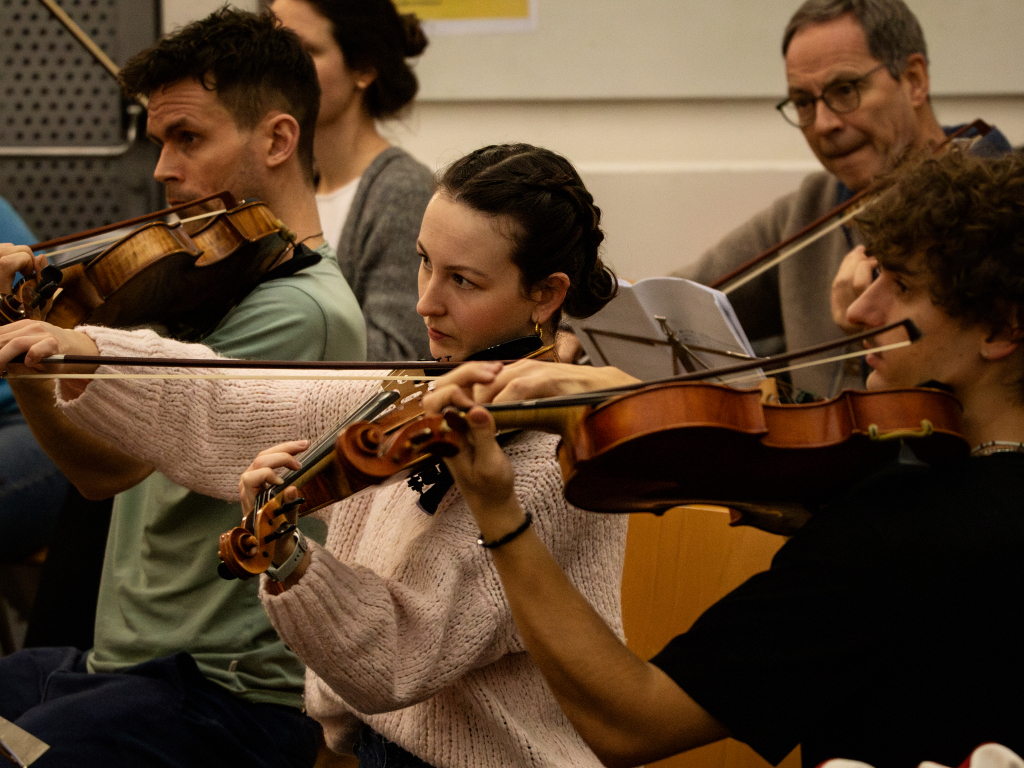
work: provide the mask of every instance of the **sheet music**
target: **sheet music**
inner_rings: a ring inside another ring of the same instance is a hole
[[[682,278],[657,277],[643,280],[631,286],[621,284],[618,296],[597,314],[583,320],[569,320],[571,325],[594,366],[613,365],[642,380],[648,380],[723,366],[755,355],[726,295],[718,291]],[[679,341],[673,345],[672,335]]]

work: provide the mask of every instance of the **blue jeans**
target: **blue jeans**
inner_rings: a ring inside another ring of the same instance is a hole
[[[354,753],[358,759],[359,768],[433,768],[431,765],[392,742],[387,741],[384,737],[369,727],[364,725],[354,748]]]
[[[20,412],[15,411],[0,415],[0,526],[5,544],[4,559],[15,560],[26,557],[47,544],[56,525],[59,510],[69,487],[69,482],[38,444]]]
[[[113,674],[88,674],[83,652],[69,648],[26,649],[0,659],[0,714],[51,746],[34,764],[34,768],[138,768],[224,768],[231,765],[252,768],[310,768],[316,761],[321,731],[317,723],[293,708],[247,702],[205,678],[187,653],[155,659]]]

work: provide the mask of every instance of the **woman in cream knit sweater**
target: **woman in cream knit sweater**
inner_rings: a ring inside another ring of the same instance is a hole
[[[276,629],[307,664],[306,710],[322,723],[331,749],[355,752],[365,766],[596,766],[600,764],[562,714],[521,642],[488,552],[477,544],[478,528],[457,489],[450,489],[434,506],[402,481],[329,507],[326,546],[312,544],[294,572],[280,584],[265,580],[260,595]],[[537,333],[552,341],[561,311],[576,317],[591,315],[614,294],[615,279],[598,258],[600,214],[572,166],[558,155],[524,145],[485,147],[447,169],[424,217],[418,244],[421,257],[418,312],[425,318],[434,357],[458,360],[494,344]],[[121,444],[178,482],[206,494],[228,498],[237,494],[239,473],[250,465],[243,484],[247,498],[280,467],[298,466],[293,456],[378,388],[367,382],[172,381],[95,381],[87,385],[66,381],[58,388],[63,410],[74,422]],[[554,436],[526,431],[503,446],[515,470],[517,496],[541,538],[602,616],[620,633],[619,592],[626,528],[625,517],[584,514],[564,502]],[[60,352],[190,357],[213,356],[206,348],[169,341],[147,331],[125,332],[87,326],[72,332],[55,329],[0,350],[0,362],[27,349],[26,363]],[[279,442],[253,461],[258,450]]]

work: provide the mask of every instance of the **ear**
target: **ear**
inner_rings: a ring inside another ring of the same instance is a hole
[[[907,66],[900,79],[901,83],[908,93],[912,106],[917,107],[927,103],[930,91],[930,83],[927,62],[923,54],[916,53],[907,58]]]
[[[353,71],[352,76],[356,86],[359,90],[364,91],[377,79],[377,71],[372,68],[362,71]]]
[[[530,299],[536,303],[531,319],[544,325],[561,306],[564,300],[571,281],[565,273],[552,273],[552,274],[535,284],[530,293]]]
[[[1003,359],[1011,355],[1019,348],[1024,337],[1024,330],[1015,324],[993,333],[983,340],[980,351],[981,356],[987,361],[995,361]]]
[[[296,119],[292,116],[283,112],[266,115],[261,126],[266,148],[265,161],[268,168],[276,168],[283,164],[293,157],[297,150],[300,129]]]

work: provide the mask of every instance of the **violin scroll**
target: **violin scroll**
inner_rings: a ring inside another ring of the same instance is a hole
[[[388,436],[379,425],[369,422],[354,423],[339,435],[335,449],[350,481],[365,487],[378,484],[397,473],[428,460],[454,455],[458,450],[454,435],[466,431],[465,419],[456,411],[452,410],[440,415],[422,417],[410,423],[392,436]]]
[[[222,534],[219,539],[220,575],[225,578],[247,579],[265,572],[270,567],[277,541],[292,529],[286,513],[298,509],[302,513],[307,513],[334,501],[343,499],[417,465],[441,457],[454,455],[457,451],[456,435],[467,430],[466,422],[459,412],[452,410],[440,415],[417,419],[392,435],[374,421],[359,421],[349,425],[337,437],[334,451],[319,462],[303,485],[307,489],[315,482],[315,500],[310,503],[304,497],[284,504],[280,492],[244,519],[243,524]]]
[[[244,580],[265,572],[271,565],[276,542],[294,529],[294,525],[289,522],[287,513],[306,502],[301,498],[282,504],[282,496],[277,496],[262,506],[248,522],[252,528],[245,525],[234,528],[220,535],[218,552],[221,562],[218,571],[222,578],[229,579],[239,578]]]

